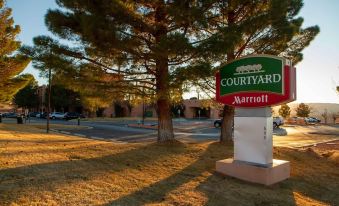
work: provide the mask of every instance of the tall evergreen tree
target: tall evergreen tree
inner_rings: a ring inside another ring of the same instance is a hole
[[[87,1],[75,0],[57,0],[58,5],[63,9],[51,10],[46,14],[46,23],[49,30],[61,38],[69,41],[77,46],[62,45],[57,41],[45,36],[35,38],[35,49],[26,48],[25,53],[29,53],[32,58],[37,60],[35,65],[47,68],[46,62],[65,76],[72,77],[79,85],[84,84],[84,80],[95,88],[104,87],[106,92],[122,94],[131,93],[144,96],[146,93],[154,96],[157,104],[159,120],[158,141],[170,141],[174,140],[170,108],[171,91],[182,92],[182,85],[189,81],[213,93],[215,86],[213,76],[216,68],[210,65],[223,64],[242,56],[250,54],[268,54],[284,56],[296,62],[300,61],[302,57],[301,52],[319,32],[318,26],[301,29],[303,19],[297,15],[302,6],[302,0],[283,1],[275,0],[173,0],[169,1],[163,0],[146,1],[96,0]],[[221,134],[221,141],[231,141],[234,107],[224,106],[224,118]],[[102,75],[111,76],[108,81],[103,81]],[[93,74],[100,77],[92,78]]]
[[[32,56],[33,60],[38,59],[44,62],[54,54],[54,61],[49,61],[50,67],[61,68],[55,62],[62,62],[62,71],[71,73],[75,76],[85,78],[82,74],[103,74],[110,77],[109,82],[97,81],[97,83],[119,92],[136,93],[142,94],[146,92],[155,96],[158,114],[158,141],[173,141],[174,137],[170,109],[171,89],[178,87],[174,80],[174,71],[180,66],[191,63],[191,61],[202,53],[204,44],[208,38],[207,32],[208,20],[215,15],[211,10],[214,5],[215,0],[195,0],[181,1],[177,0],[167,1],[162,0],[146,1],[94,0],[89,1],[75,0],[56,0],[61,9],[47,11],[46,22],[49,30],[59,37],[81,46],[71,48],[65,45],[61,45],[56,41],[47,37],[39,37],[35,39],[35,49],[26,48],[22,51]],[[37,61],[35,66],[46,66]],[[88,78],[92,82],[93,78]]]
[[[209,32],[215,33],[210,39],[210,53],[208,61],[217,64],[222,65],[233,60],[246,55],[257,54],[267,54],[285,57],[293,61],[294,65],[302,60],[302,50],[307,47],[319,32],[319,28],[315,26],[302,29],[303,17],[297,16],[304,3],[300,0],[293,0],[289,1],[271,0],[264,1],[260,0],[228,0],[219,2],[216,8],[220,15],[210,21]],[[232,142],[232,132],[234,112],[234,108],[230,106],[225,105],[223,109],[223,120],[220,139],[221,142]],[[201,86],[204,90],[215,92],[214,77],[207,76],[201,80],[197,86]],[[204,63],[201,67],[198,63],[195,67],[206,68]]]
[[[9,102],[12,98],[19,90],[25,86],[34,78],[30,75],[26,75],[16,76],[23,71],[28,64],[30,60],[25,56],[16,54],[15,52],[20,46],[20,42],[16,40],[16,35],[20,32],[20,28],[18,25],[14,25],[14,21],[11,15],[11,9],[4,6],[4,1],[0,0],[0,102]]]

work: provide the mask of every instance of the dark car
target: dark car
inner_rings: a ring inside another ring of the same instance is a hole
[[[47,117],[47,112],[42,112],[44,113],[40,113],[36,115],[36,117],[41,118],[42,118],[46,119]]]
[[[64,118],[65,119],[67,120],[76,119],[80,117],[81,118],[85,118],[85,116],[76,112],[66,112]]]
[[[41,113],[39,112],[31,112],[27,115],[30,117],[35,117],[39,114]]]
[[[4,113],[2,116],[2,117],[7,118],[16,118],[18,115],[16,113],[12,112],[8,113]]]
[[[214,123],[214,127],[217,127],[215,128],[221,127],[222,121],[221,119],[217,119],[219,120],[215,120]]]

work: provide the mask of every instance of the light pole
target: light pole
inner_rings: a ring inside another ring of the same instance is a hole
[[[142,125],[144,125],[145,117],[145,98],[144,100],[145,96],[145,92],[144,94],[145,90],[145,88],[143,87],[142,99],[143,103],[142,110]]]
[[[49,68],[48,83],[48,102],[47,115],[46,117],[47,119],[46,132],[49,133],[50,127],[50,115],[49,117],[50,112],[50,108],[51,92],[51,68]]]

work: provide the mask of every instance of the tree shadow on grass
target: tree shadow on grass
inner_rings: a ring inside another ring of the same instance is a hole
[[[232,155],[233,151],[231,147],[222,145],[216,142],[210,144],[206,149],[199,157],[196,161],[174,174],[167,178],[150,185],[139,190],[135,192],[110,202],[104,205],[143,205],[149,203],[157,203],[161,202],[166,201],[167,195],[171,192],[177,189],[181,186],[189,182],[193,179],[202,175],[202,173],[207,172],[213,173],[214,169],[216,160],[222,159],[226,156],[230,157]],[[170,204],[176,204],[180,205],[180,202],[174,203],[173,202]],[[223,177],[219,176],[217,177],[221,179]],[[192,203],[188,205],[195,205]]]
[[[336,166],[324,162],[327,160],[312,153],[300,155],[298,151],[287,149],[278,149],[275,156],[291,161],[292,167],[292,178],[276,185],[269,187],[248,183],[229,177],[224,177],[214,173],[216,160],[232,157],[234,148],[214,143],[210,143],[207,148],[203,147],[199,150],[192,150],[186,145],[182,144],[167,146],[156,144],[151,144],[144,146],[133,146],[119,153],[84,159],[80,156],[74,156],[72,160],[27,166],[0,170],[0,205],[7,205],[15,203],[23,197],[28,196],[32,193],[46,192],[57,193],[59,186],[66,186],[75,183],[85,183],[93,178],[103,176],[114,173],[118,174],[123,178],[132,178],[123,172],[130,169],[141,172],[143,168],[149,168],[156,164],[160,164],[166,174],[170,171],[170,176],[140,189],[134,185],[132,190],[139,189],[124,196],[120,193],[119,198],[105,204],[106,205],[142,205],[150,203],[167,203],[175,205],[296,205],[293,192],[296,191],[310,198],[332,205],[339,205],[338,196],[338,171],[328,172],[322,175],[318,171],[335,170]],[[175,159],[178,154],[193,158],[192,162],[186,167],[174,170],[170,163],[163,162],[164,158],[170,158],[174,161],[181,161]],[[82,191],[75,191],[67,190],[68,193],[76,193]],[[67,203],[69,199],[65,196],[63,201]],[[104,199],[115,199],[106,195]],[[317,167],[326,169],[317,171]],[[314,162],[320,162],[316,167]],[[138,181],[143,181],[141,176]],[[193,182],[193,186],[187,187]],[[148,175],[156,175],[152,173]]]
[[[338,192],[334,192],[333,189],[338,189],[338,185],[335,181],[322,179],[318,181],[315,180],[318,176],[316,168],[311,165],[307,165],[308,158],[303,156],[299,159],[295,159],[298,155],[298,151],[287,149],[283,150],[285,158],[291,161],[292,165],[301,164],[312,167],[306,177],[301,174],[295,174],[289,179],[277,184],[270,186],[265,186],[246,182],[229,177],[226,177],[215,173],[215,160],[225,159],[225,156],[231,157],[233,152],[220,152],[221,148],[230,151],[230,148],[225,147],[217,143],[212,143],[206,150],[197,161],[167,178],[150,185],[139,190],[110,202],[104,205],[142,205],[154,203],[167,203],[173,205],[255,205],[297,205],[294,192],[297,192],[304,195],[308,202],[308,198],[327,204],[334,205],[338,205]],[[196,179],[206,176],[206,172],[210,174],[204,181],[198,182],[198,185],[185,191],[185,186]],[[321,192],[332,193],[328,195],[321,195]],[[334,169],[334,165],[329,166]],[[314,160],[315,156],[310,158]],[[182,187],[184,188],[178,191]]]
[[[0,169],[0,205],[7,205],[13,203],[29,194],[33,191],[36,193],[49,191],[51,192],[55,191],[57,187],[75,183],[84,182],[102,174],[106,175],[112,173],[122,173],[126,169],[137,169],[151,165],[165,157],[173,155],[179,155],[186,152],[187,148],[184,144],[178,144],[172,147],[156,144],[155,143],[141,146],[127,146],[128,148],[124,151],[120,153],[92,158],[84,158],[75,155],[72,160],[32,165],[7,169]]]

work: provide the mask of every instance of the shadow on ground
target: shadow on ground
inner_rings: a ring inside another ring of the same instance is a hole
[[[159,203],[178,205],[296,205],[295,192],[302,194],[307,198],[333,205],[339,205],[338,196],[338,176],[337,165],[330,163],[324,158],[308,151],[299,151],[288,149],[277,149],[275,154],[278,158],[290,160],[292,165],[292,178],[279,184],[269,187],[248,183],[228,177],[224,177],[214,173],[215,161],[231,157],[233,153],[233,148],[218,143],[196,144],[189,145],[179,143],[172,145],[151,144],[136,146],[121,152],[103,156],[90,158],[74,153],[70,160],[25,166],[0,170],[0,205],[20,204],[23,198],[38,198],[43,199],[48,194],[57,204],[66,205],[84,204],[89,205],[141,205]],[[101,182],[96,185],[93,180]],[[95,203],[93,198],[98,198]],[[97,190],[100,193],[94,194]],[[144,175],[148,175],[146,179]]]

